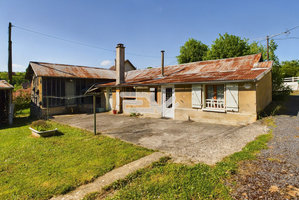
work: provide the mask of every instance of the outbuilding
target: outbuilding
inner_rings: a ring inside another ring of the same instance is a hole
[[[13,116],[12,105],[12,92],[14,87],[5,80],[0,80],[0,124],[12,123]]]

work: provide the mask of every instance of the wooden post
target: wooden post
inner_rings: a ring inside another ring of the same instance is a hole
[[[94,120],[94,135],[96,135],[96,97],[97,96],[93,95],[93,106]]]
[[[49,97],[47,95],[47,116],[46,118],[48,121],[49,117]]]
[[[266,37],[267,41],[267,61],[269,61],[269,36]]]
[[[12,84],[12,47],[11,34],[11,30],[12,26],[11,22],[9,22],[8,37],[8,75],[9,83]]]

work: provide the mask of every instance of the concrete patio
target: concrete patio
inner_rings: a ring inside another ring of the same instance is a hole
[[[122,115],[114,115],[106,113],[97,113],[97,132],[152,149],[164,152],[172,156],[176,162],[195,162],[193,163],[203,162],[209,164],[214,164],[229,155],[240,150],[249,142],[253,140],[257,136],[267,132],[267,127],[260,122],[256,122],[247,126],[234,126],[194,122],[173,120],[169,119],[163,119],[131,117]],[[60,115],[54,116],[52,120],[72,126],[88,130],[93,131],[93,114],[74,114],[72,115]]]

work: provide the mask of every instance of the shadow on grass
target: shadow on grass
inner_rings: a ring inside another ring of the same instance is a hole
[[[38,119],[30,117],[29,117],[17,117],[13,119],[13,123],[12,125],[6,124],[1,124],[0,126],[0,130],[3,129],[11,128],[15,128],[25,126],[30,124],[34,121]]]

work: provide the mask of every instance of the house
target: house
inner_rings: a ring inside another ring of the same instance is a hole
[[[14,87],[4,80],[0,80],[0,124],[4,124],[8,122],[11,123],[12,123],[13,114],[12,109],[12,91]]]
[[[115,81],[115,71],[107,69],[73,65],[48,63],[42,62],[30,62],[26,72],[26,78],[31,80],[31,90],[32,88],[31,97],[31,115],[39,117],[43,117],[47,114],[51,115],[56,114],[80,112],[92,112],[92,96],[83,96],[86,90],[96,83],[106,83]],[[96,99],[97,105],[97,111],[103,111],[106,104],[103,94],[99,94]]]
[[[246,124],[256,121],[258,113],[266,107],[272,100],[272,61],[263,62],[261,54],[250,55],[246,56],[215,60],[203,61],[177,65],[169,66],[158,68],[147,69],[124,72],[125,54],[125,48],[122,44],[118,44],[116,50],[116,81],[97,84],[90,88],[87,93],[96,92],[104,94],[106,101],[106,110],[112,108],[115,112],[127,114],[134,113],[139,113],[145,116],[156,117],[164,117],[179,120],[188,120],[217,123],[232,124]]]
[[[124,64],[125,72],[129,71],[136,70],[136,68],[129,60],[125,60]],[[113,70],[114,70],[115,72],[116,68],[114,64],[113,66],[112,66],[108,69]]]

